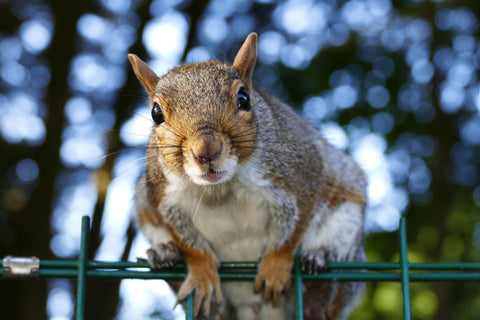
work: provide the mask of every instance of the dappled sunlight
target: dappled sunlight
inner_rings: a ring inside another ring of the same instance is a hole
[[[56,206],[52,214],[51,221],[53,237],[50,245],[52,250],[58,257],[71,258],[77,255],[80,247],[80,225],[81,217],[85,215],[91,216],[92,215],[97,195],[95,185],[83,174],[79,174],[77,178],[71,179],[70,185],[64,187],[57,200]],[[62,183],[68,183],[66,180]]]

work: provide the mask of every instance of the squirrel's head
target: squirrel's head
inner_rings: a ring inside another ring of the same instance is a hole
[[[257,34],[251,33],[246,39],[236,56],[232,66],[216,61],[179,66],[172,69],[162,77],[158,77],[140,58],[130,53],[128,57],[136,75],[148,92],[153,122],[153,134],[148,148],[157,148],[160,155],[160,164],[165,174],[186,175],[194,183],[200,185],[209,185],[222,183],[231,179],[239,166],[249,160],[256,147],[257,124],[253,111],[254,107],[252,77],[256,59],[256,48]]]

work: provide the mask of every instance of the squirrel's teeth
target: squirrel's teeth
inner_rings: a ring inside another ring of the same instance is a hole
[[[209,182],[211,183],[215,183],[219,181],[220,179],[224,177],[225,173],[226,172],[219,171],[215,171],[211,169],[207,172],[207,173],[203,175],[203,178]]]

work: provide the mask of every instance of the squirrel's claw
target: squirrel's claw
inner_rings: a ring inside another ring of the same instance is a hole
[[[149,264],[152,269],[160,269],[163,267],[170,267],[184,260],[184,258],[180,250],[176,244],[172,242],[165,243],[161,243],[147,250],[147,260]]]
[[[274,288],[267,285],[266,285],[264,290],[263,293],[263,297],[264,301],[271,301],[273,306],[277,308],[280,304],[281,298],[282,293],[285,291],[285,286],[280,286],[280,290]]]
[[[324,270],[329,262],[333,261],[333,255],[323,249],[316,250],[309,250],[302,252],[301,261],[302,271],[308,272],[310,274],[316,274],[320,271]]]
[[[276,253],[271,253],[262,258],[259,267],[258,273],[254,283],[254,289],[255,293],[259,293],[263,288],[263,299],[267,302],[271,301],[274,307],[279,306],[281,301],[281,295],[289,289],[290,285],[292,260],[281,256]]]
[[[211,308],[213,307],[221,312],[223,308],[223,297],[220,285],[220,282],[218,274],[215,268],[203,268],[200,270],[192,267],[187,277],[181,286],[177,294],[177,302],[184,301],[193,291],[194,297],[194,316],[201,314],[208,317],[212,311]]]

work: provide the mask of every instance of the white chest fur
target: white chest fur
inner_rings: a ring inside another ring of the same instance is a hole
[[[223,186],[219,185],[214,190],[188,183],[172,183],[166,190],[166,198],[170,204],[182,208],[182,211],[189,215],[195,227],[205,239],[209,242],[219,259],[223,261],[255,261],[278,244],[279,236],[278,224],[274,223],[274,204],[266,182],[258,179],[252,183],[250,175],[249,181],[241,181],[237,178],[233,184]]]
[[[192,217],[194,224],[207,240],[211,243],[220,259],[226,261],[254,261],[261,257],[267,250],[271,249],[278,240],[276,227],[272,222],[271,208],[267,200],[258,193],[257,194],[250,192],[245,199],[232,199],[226,203],[216,207],[208,207],[201,204]]]

